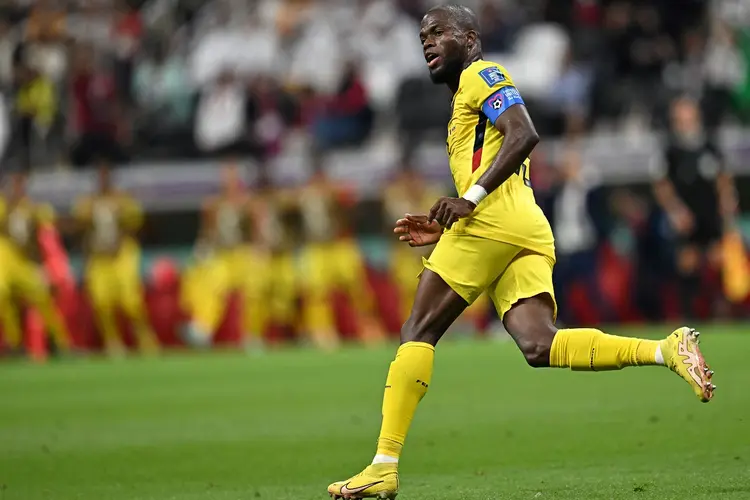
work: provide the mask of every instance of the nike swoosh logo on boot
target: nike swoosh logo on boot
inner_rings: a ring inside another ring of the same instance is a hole
[[[374,482],[369,484],[358,487],[351,489],[348,487],[349,483],[346,484],[341,487],[341,495],[350,495],[359,493],[369,488],[378,484],[382,483],[384,481],[380,481]]]

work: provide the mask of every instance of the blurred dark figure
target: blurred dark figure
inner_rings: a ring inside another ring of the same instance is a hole
[[[135,0],[116,0],[112,26],[112,35],[115,51],[113,70],[118,98],[124,106],[132,103],[131,83],[133,79],[135,57],[139,50],[143,31],[143,25],[139,10],[137,9]]]
[[[317,104],[318,108],[313,119],[313,133],[317,148],[322,151],[343,147],[359,145],[369,137],[373,125],[374,115],[369,103],[367,93],[359,73],[354,65],[350,65],[346,71],[338,92],[331,96],[322,97]]]
[[[271,78],[264,76],[258,76],[250,85],[250,110],[253,132],[265,158],[272,157],[281,151],[284,136],[288,128],[294,125],[299,117],[299,110],[293,97],[282,89],[278,82]]]
[[[712,131],[719,126],[722,122],[732,111],[732,95],[735,89],[747,81],[748,66],[742,55],[738,45],[737,36],[727,24],[717,20],[712,25],[706,48],[703,69],[705,76],[705,86],[702,107],[707,129]]]
[[[134,113],[140,149],[139,153],[155,156],[189,157],[193,155],[195,148],[193,138],[192,121],[195,104],[195,95],[189,81],[187,69],[182,58],[170,53],[167,40],[153,39],[143,45],[142,57],[135,72],[132,84],[137,113]]]
[[[20,43],[20,37],[18,31],[6,17],[0,17],[0,90],[6,91],[12,88],[14,81],[14,69],[20,58],[20,53],[19,49]]]
[[[555,296],[558,302],[561,321],[566,324],[575,323],[567,299],[572,285],[580,284],[585,287],[588,298],[598,315],[607,315],[608,308],[600,300],[601,294],[598,288],[596,268],[597,264],[597,231],[591,214],[595,212],[593,195],[596,184],[589,175],[584,175],[580,154],[574,150],[567,150],[564,155],[561,167],[561,181],[553,196],[549,214],[554,233],[557,261],[554,271]]]
[[[482,35],[482,48],[486,53],[506,52],[510,50],[514,41],[520,21],[518,13],[518,9],[512,8],[508,9],[492,1],[484,0],[481,4],[479,19],[481,19]]]
[[[670,110],[671,129],[661,166],[656,173],[658,177],[654,186],[657,203],[666,215],[675,243],[675,260],[682,311],[686,318],[693,319],[695,299],[701,292],[701,271],[706,255],[716,264],[720,255],[718,243],[722,236],[722,211],[734,208],[721,206],[722,199],[733,199],[733,181],[724,170],[722,154],[706,135],[697,103],[690,98],[682,97],[672,102]]]
[[[44,148],[48,134],[56,117],[58,104],[54,86],[51,80],[25,64],[19,64],[16,68],[16,101],[15,105],[16,115],[15,123],[16,145],[16,152],[20,168],[26,172],[32,167],[38,151]]]
[[[122,144],[128,135],[122,117],[123,110],[116,97],[116,86],[113,76],[104,67],[100,59],[90,47],[79,46],[74,50],[70,86],[70,104],[72,108],[70,119],[73,134],[75,138],[71,151],[71,164],[80,167],[92,166],[95,161],[100,160],[113,164],[125,162],[129,159]]]

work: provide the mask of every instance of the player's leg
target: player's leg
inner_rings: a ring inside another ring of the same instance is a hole
[[[427,392],[432,376],[435,346],[443,335],[470,303],[474,301],[508,263],[513,256],[508,245],[465,235],[446,233],[434,250],[419,281],[412,311],[401,332],[401,345],[388,371],[382,409],[382,421],[376,454],[372,464],[360,474],[350,479],[329,485],[328,492],[335,497],[360,498],[372,497],[392,498],[398,490],[397,466],[405,439],[418,404]]]
[[[469,304],[457,293],[435,272],[426,269],[420,278],[412,311],[401,332],[401,344],[388,372],[382,406],[382,420],[376,455],[371,465],[358,475],[347,480],[334,483],[328,487],[329,494],[335,498],[367,498],[372,497],[395,498],[398,488],[398,462],[404,442],[418,404],[427,392],[432,376],[435,346],[442,336]]]
[[[120,306],[130,321],[137,339],[139,350],[145,353],[152,353],[159,350],[159,342],[151,326],[146,309],[140,272],[140,250],[134,242],[126,242],[122,246],[116,258],[115,264],[118,284],[120,289]]]
[[[123,353],[124,349],[117,322],[117,298],[120,290],[116,285],[116,275],[113,271],[113,258],[108,256],[93,256],[88,260],[85,280],[85,284],[93,312],[94,320],[98,330],[102,337],[105,350],[109,355],[119,355]]]
[[[331,246],[326,244],[310,243],[304,247],[301,257],[301,275],[304,279],[303,290],[303,319],[305,332],[317,346],[325,348],[332,348],[337,346],[339,342],[331,296],[334,290],[336,265],[331,254]]]
[[[182,333],[183,340],[188,344],[198,347],[205,347],[210,345],[213,337],[223,318],[226,311],[226,305],[232,291],[232,282],[230,273],[223,255],[213,255],[198,263],[191,276],[191,291],[189,297],[191,321]]]
[[[18,307],[14,302],[11,287],[10,273],[4,272],[0,280],[0,323],[3,331],[5,344],[12,352],[16,352],[22,350],[22,332]],[[2,271],[8,271],[7,268]]]
[[[49,333],[54,341],[56,348],[64,352],[69,350],[71,346],[71,337],[63,318],[53,299],[48,283],[40,267],[30,261],[20,262],[17,270],[16,285],[24,301],[34,306],[41,316]]]
[[[246,347],[251,350],[261,347],[269,322],[270,316],[268,294],[270,279],[270,259],[265,251],[248,246],[244,246],[236,252],[234,268],[240,279],[237,285],[242,297],[242,328]]]
[[[506,271],[493,286],[491,291],[506,328],[517,344],[530,365],[536,367],[567,367],[574,370],[595,371],[615,370],[630,366],[663,365],[668,366],[691,384],[695,392],[702,400],[707,401],[712,397],[713,387],[710,381],[711,374],[698,348],[696,332],[687,328],[680,328],[665,340],[659,341],[610,335],[594,328],[558,329],[554,326],[556,307],[551,283],[552,262],[547,256],[523,251],[508,267]]]
[[[299,328],[298,300],[299,288],[298,272],[294,256],[291,252],[278,252],[271,256],[270,272],[266,287],[267,293],[265,297],[270,303],[269,307],[270,315],[269,322],[285,329],[291,329],[296,332]]]
[[[343,238],[336,242],[336,251],[332,258],[336,263],[338,268],[338,274],[342,287],[346,292],[357,315],[359,324],[357,325],[359,337],[363,342],[375,344],[381,342],[385,337],[383,328],[377,313],[376,299],[370,285],[364,256],[356,241],[351,238]]]
[[[695,305],[695,300],[700,293],[701,283],[700,275],[701,255],[700,247],[696,244],[692,243],[685,243],[678,248],[676,252],[676,266],[678,277],[679,295],[681,308],[681,312],[684,318],[691,319],[695,317],[694,311]]]

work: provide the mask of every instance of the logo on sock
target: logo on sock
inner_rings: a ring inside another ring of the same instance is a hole
[[[428,388],[428,384],[418,379],[417,378],[416,383],[417,383],[422,385],[423,387]]]

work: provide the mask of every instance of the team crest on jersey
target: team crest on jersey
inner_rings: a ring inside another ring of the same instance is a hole
[[[495,85],[504,81],[505,77],[499,68],[495,66],[480,70],[479,74],[489,87],[493,87]]]

